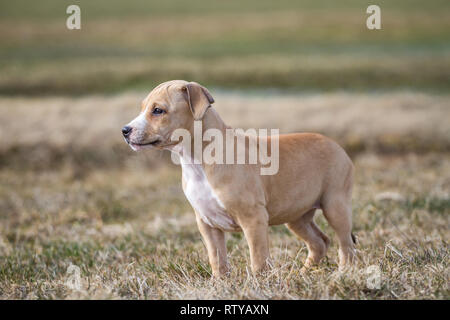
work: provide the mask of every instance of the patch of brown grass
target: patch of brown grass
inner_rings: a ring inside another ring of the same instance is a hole
[[[228,280],[211,281],[206,252],[196,227],[194,215],[181,190],[179,168],[165,168],[154,170],[129,167],[110,170],[98,170],[80,179],[65,171],[23,172],[1,170],[0,209],[2,213],[0,224],[0,298],[50,298],[213,299],[295,299],[299,298],[362,299],[436,299],[449,299],[449,267],[448,260],[450,163],[438,154],[401,156],[378,156],[371,154],[362,154],[355,159],[357,173],[354,198],[354,230],[358,240],[358,262],[353,271],[341,272],[337,270],[337,244],[333,242],[327,258],[316,268],[303,275],[299,271],[306,257],[306,247],[282,226],[272,228],[270,237],[273,268],[263,277],[255,278],[248,272],[249,260],[247,245],[242,234],[229,234],[227,243],[232,273]],[[69,277],[66,270],[72,263],[81,269],[81,290],[72,290],[66,283]],[[367,268],[372,265],[379,266],[382,272],[382,280],[380,289],[370,289],[367,285],[368,277]],[[403,197],[377,200],[377,194],[386,191],[398,193]],[[320,213],[316,219],[327,234],[333,234]]]
[[[329,135],[352,151],[356,169],[354,196],[354,231],[358,239],[358,262],[353,270],[342,272],[337,271],[337,246],[334,240],[326,260],[306,274],[298,272],[306,258],[306,247],[282,226],[272,227],[270,236],[273,267],[263,278],[250,275],[248,250],[243,234],[229,233],[227,245],[232,272],[227,280],[211,280],[206,252],[196,227],[194,215],[181,190],[179,168],[171,164],[167,155],[153,151],[143,154],[132,153],[121,139],[120,127],[137,114],[143,93],[129,93],[124,95],[71,98],[1,98],[0,141],[0,299],[98,298],[163,299],[199,298],[206,299],[318,299],[449,299],[449,285],[450,164],[448,153],[448,97],[406,92],[383,93],[370,95],[342,93],[288,95],[220,93],[212,90],[217,102],[215,106],[228,124],[238,127],[282,128],[281,132],[302,131],[318,131]],[[68,269],[71,264],[80,267],[80,290],[74,290],[66,283],[69,279]],[[374,265],[381,269],[381,287],[370,290],[368,268]],[[316,219],[321,228],[332,237],[333,233],[319,211]]]
[[[408,92],[389,92],[374,94],[355,94],[343,92],[299,94],[278,94],[257,92],[244,95],[238,92],[226,93],[210,89],[216,100],[214,106],[230,126],[245,128],[279,128],[281,133],[296,132],[320,132],[333,138],[351,153],[366,151],[397,153],[408,152],[450,151],[450,133],[447,120],[450,116],[450,104],[448,95],[436,95]],[[123,141],[120,129],[138,114],[140,101],[145,97],[146,92],[132,92],[121,95],[103,96],[27,98],[23,97],[0,97],[0,107],[2,111],[0,118],[0,167],[50,168],[67,165],[81,174],[88,169],[95,169],[99,166],[146,165],[156,166],[162,162],[167,162],[168,154],[157,152],[138,154],[132,153]]]

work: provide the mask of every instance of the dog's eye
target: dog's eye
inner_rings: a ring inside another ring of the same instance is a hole
[[[163,114],[165,111],[163,109],[159,108],[155,108],[152,110],[152,114],[156,115]]]

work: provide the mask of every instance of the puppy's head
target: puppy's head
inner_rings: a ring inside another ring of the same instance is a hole
[[[161,84],[151,91],[149,95],[144,99],[141,105],[141,112],[136,118],[122,128],[122,133],[126,141],[132,149],[136,151],[146,147],[156,147],[162,149],[178,143],[170,140],[173,130],[181,128],[192,131],[194,120],[201,120],[208,108],[214,101],[211,95],[207,89],[197,83],[180,80],[174,80]]]

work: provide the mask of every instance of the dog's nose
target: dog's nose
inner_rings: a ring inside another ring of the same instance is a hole
[[[124,126],[122,129],[122,133],[125,138],[126,138],[131,134],[132,128],[129,126]]]

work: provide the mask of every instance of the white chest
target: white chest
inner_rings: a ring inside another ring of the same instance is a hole
[[[233,220],[227,213],[225,207],[215,193],[208,181],[201,165],[197,164],[185,164],[182,162],[183,177],[185,182],[184,192],[189,202],[199,215],[203,222],[212,227],[221,229],[227,231],[232,231],[238,228],[237,224]]]

